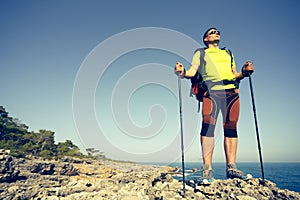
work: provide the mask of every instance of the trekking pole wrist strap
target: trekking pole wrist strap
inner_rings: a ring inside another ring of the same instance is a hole
[[[244,74],[243,73],[242,71],[239,76],[236,77],[236,79],[241,80],[245,78]]]
[[[182,78],[185,78],[186,73],[186,69],[184,67],[183,72]]]
[[[248,77],[253,73],[250,71],[242,71],[243,79],[244,77]]]

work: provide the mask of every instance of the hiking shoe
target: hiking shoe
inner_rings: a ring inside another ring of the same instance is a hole
[[[200,181],[200,183],[204,185],[207,185],[213,182],[214,179],[212,173],[212,169],[210,169],[208,164],[204,164],[202,167],[201,183]]]
[[[228,164],[227,169],[227,178],[233,179],[234,178],[238,178],[243,180],[247,180],[252,178],[252,175],[250,174],[246,174],[241,171],[242,170],[237,169],[236,164]]]

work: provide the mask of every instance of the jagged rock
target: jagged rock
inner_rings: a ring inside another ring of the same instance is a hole
[[[63,168],[60,170],[60,175],[64,175],[73,176],[79,175],[79,171],[78,173],[77,169],[75,169],[73,165],[69,164],[65,164],[61,167]]]
[[[11,150],[0,149],[0,161],[4,160],[9,157],[10,151]]]
[[[269,181],[263,182],[259,179],[252,179],[245,181],[237,179],[221,180],[215,180],[211,185],[207,186],[199,185],[194,183],[185,185],[185,192],[183,192],[182,182],[175,180],[171,175],[173,170],[168,167],[148,166],[130,162],[102,161],[90,161],[78,159],[65,158],[61,160],[49,161],[34,157],[30,159],[17,159],[6,155],[4,160],[0,161],[0,176],[9,176],[19,170],[18,177],[27,177],[22,179],[18,178],[17,180],[8,182],[6,178],[0,184],[0,199],[6,200],[13,199],[58,199],[62,200],[91,199],[105,199],[112,200],[116,199],[157,200],[207,199],[228,199],[243,200],[266,199],[300,199],[300,194],[292,191],[280,189],[273,183]]]
[[[15,164],[13,160],[13,157],[5,155],[0,161],[0,182],[12,182],[16,181],[19,177],[20,170],[15,169]]]
[[[32,166],[30,172],[33,173],[38,173],[42,175],[51,175],[55,172],[54,167],[55,169],[55,164],[51,163],[36,163],[36,164]]]
[[[64,157],[62,161],[64,162],[73,163],[80,164],[84,163],[84,160],[70,157]]]

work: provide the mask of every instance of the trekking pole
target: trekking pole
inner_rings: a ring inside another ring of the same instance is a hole
[[[261,150],[260,140],[258,126],[256,111],[254,97],[253,87],[252,84],[251,73],[249,73],[249,82],[251,95],[252,101],[253,112],[254,116],[256,132],[258,147],[259,156],[261,168],[262,176],[262,180],[264,184],[265,181],[264,173],[263,162]]]
[[[181,147],[182,161],[182,165],[183,181],[183,196],[185,196],[185,172],[184,155],[184,151],[183,134],[183,130],[182,109],[182,102],[181,85],[181,78],[179,74],[178,75],[178,84],[179,100],[179,106],[180,122],[181,139]]]

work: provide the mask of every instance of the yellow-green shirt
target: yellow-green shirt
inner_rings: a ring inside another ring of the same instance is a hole
[[[236,66],[233,58],[232,61],[232,66],[231,63],[231,57],[227,52],[226,50],[211,48],[207,48],[206,50],[205,48],[204,62],[200,64],[200,51],[196,51],[193,57],[192,62],[192,67],[193,67],[198,70],[203,78],[204,82],[209,80],[213,82],[215,82],[225,80],[232,80],[236,79],[232,71],[232,68],[236,68]],[[235,88],[234,84],[230,84],[226,85],[216,85],[211,88],[213,90],[219,90],[230,89]]]

